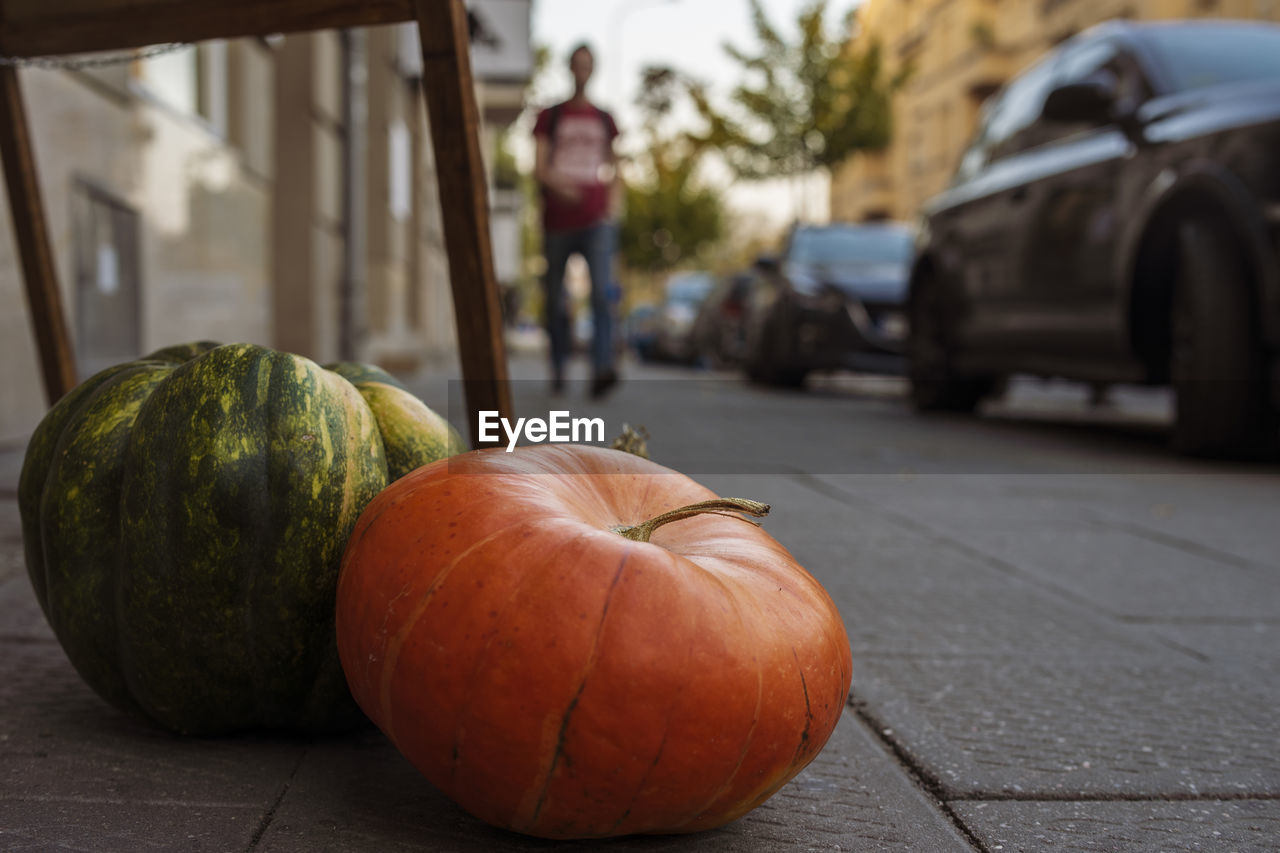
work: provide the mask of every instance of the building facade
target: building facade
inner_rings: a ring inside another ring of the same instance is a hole
[[[1208,17],[1280,20],[1280,0],[867,0],[859,9],[857,40],[879,39],[889,77],[906,66],[913,70],[910,79],[894,99],[892,143],[883,151],[855,155],[832,172],[830,206],[833,219],[856,221],[875,219],[913,220],[928,199],[946,187],[977,124],[983,101],[1013,76],[1063,40],[1095,24],[1114,18],[1153,19]]]
[[[357,359],[404,371],[456,353],[455,326],[427,110],[423,98],[416,24],[203,43],[156,56],[77,70],[32,67],[20,70],[58,276],[80,377],[170,344],[201,339],[256,342],[320,360]],[[47,409],[7,203],[0,207],[0,296],[11,308],[0,316],[0,443],[22,443]],[[526,79],[478,85],[478,101],[497,104],[482,112],[487,137],[514,118],[507,101]],[[529,0],[517,0],[527,19]]]

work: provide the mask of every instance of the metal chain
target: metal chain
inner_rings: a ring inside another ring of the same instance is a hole
[[[190,46],[192,43],[181,42],[156,45],[133,51],[104,55],[53,56],[19,57],[0,55],[0,66],[27,67],[56,70],[79,70],[118,65],[171,53]]]

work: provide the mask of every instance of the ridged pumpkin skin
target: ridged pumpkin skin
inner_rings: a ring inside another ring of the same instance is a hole
[[[340,362],[324,366],[354,384],[376,417],[387,454],[388,470],[393,481],[428,462],[458,454],[466,449],[459,435],[447,421],[410,393],[391,375],[373,365],[349,362]]]
[[[85,381],[51,409],[32,437],[21,474],[19,496],[28,571],[43,611],[72,663],[91,686],[109,701],[178,732],[207,735],[262,727],[319,732],[347,728],[361,720],[340,670],[333,633],[333,602],[342,550],[361,509],[389,482],[386,455],[375,416],[352,383],[304,358],[248,344],[219,345],[204,342],[160,350],[143,360],[107,369]]]
[[[353,695],[367,714],[432,783],[472,814],[497,826],[546,838],[588,838],[641,833],[688,833],[726,824],[763,802],[818,755],[845,706],[852,672],[849,645],[841,619],[825,590],[769,534],[739,518],[707,514],[661,526],[647,543],[630,541],[614,531],[716,495],[681,474],[620,451],[569,445],[474,451],[418,470],[385,489],[362,513],[344,558],[337,599],[337,644]]]

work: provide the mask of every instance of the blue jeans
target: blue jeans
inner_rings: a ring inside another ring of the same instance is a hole
[[[575,253],[582,255],[587,265],[591,283],[591,307],[593,324],[592,363],[596,375],[613,369],[613,320],[609,296],[612,274],[612,265],[617,227],[607,220],[584,228],[544,232],[544,254],[547,266],[544,284],[546,326],[550,342],[550,355],[553,377],[562,378],[571,349],[570,324],[564,277],[568,260]]]

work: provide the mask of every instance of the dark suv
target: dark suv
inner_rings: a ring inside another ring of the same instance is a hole
[[[1192,454],[1235,455],[1254,453],[1274,440],[1277,409],[1277,354],[1280,350],[1280,27],[1259,23],[1207,22],[1106,23],[1066,42],[987,101],[976,137],[964,155],[952,186],[927,205],[911,282],[909,364],[913,403],[920,410],[971,410],[1015,372],[1100,383],[1172,383],[1176,393],[1175,447]]]

